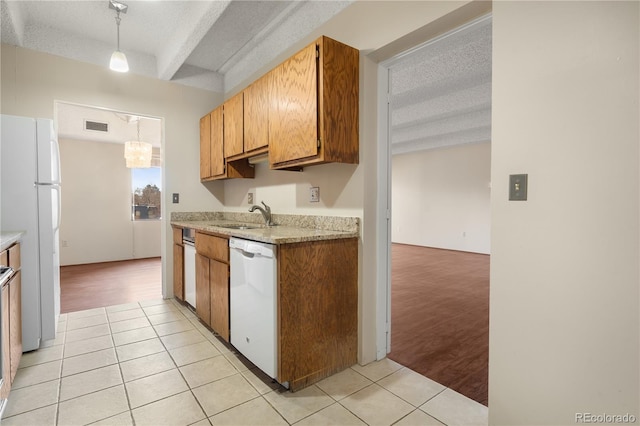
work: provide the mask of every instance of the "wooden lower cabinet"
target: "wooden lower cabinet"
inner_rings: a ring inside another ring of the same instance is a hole
[[[298,390],[351,366],[357,362],[357,323],[358,297],[357,280],[358,244],[357,239],[331,240],[279,245],[278,310],[279,314],[278,329],[278,382],[283,383],[288,382],[291,390]]]
[[[230,340],[229,311],[229,251],[228,238],[196,232],[196,312],[200,319],[209,326],[226,341]]]
[[[178,227],[172,227],[173,233],[173,293],[175,298],[184,301],[185,296],[184,293],[184,248],[182,240],[182,228]]]
[[[10,266],[16,271],[11,278],[2,288],[1,294],[2,312],[2,339],[1,343],[2,357],[2,370],[3,384],[0,390],[0,399],[8,397],[11,387],[16,375],[22,354],[22,316],[21,293],[21,277],[20,244],[16,243],[11,247],[0,254],[2,261]]]
[[[10,359],[11,383],[14,381],[22,355],[22,317],[21,312],[22,308],[21,303],[21,271],[18,271],[11,280],[9,286],[9,318]]]
[[[211,275],[210,273],[211,315],[211,328],[217,332],[224,340],[228,342],[230,338],[229,307],[229,265],[225,263],[212,259],[209,264]]]
[[[196,314],[203,322],[209,326],[211,326],[211,313],[210,290],[210,275],[209,258],[198,253],[196,253]]]
[[[173,293],[175,298],[184,301],[184,246],[177,244],[173,244]]]
[[[2,386],[0,389],[0,399],[4,399],[8,396],[11,386],[11,382],[10,378],[11,372],[10,349],[10,330],[9,326],[10,322],[9,307],[9,288],[8,285],[2,287],[2,294],[1,298],[2,308],[2,362],[2,377],[4,378]]]

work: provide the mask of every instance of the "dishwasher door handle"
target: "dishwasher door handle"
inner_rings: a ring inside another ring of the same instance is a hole
[[[231,249],[234,250],[244,257],[250,259],[255,257],[256,255],[255,253],[249,252],[246,251],[239,248],[235,248]]]

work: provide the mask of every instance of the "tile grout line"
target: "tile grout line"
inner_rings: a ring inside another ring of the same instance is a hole
[[[118,352],[116,348],[115,341],[113,335],[113,331],[111,327],[111,322],[107,313],[108,326],[110,334],[109,334],[111,338],[120,376],[122,381],[122,385],[127,403],[129,415],[132,420],[132,422],[135,426],[135,422],[133,416],[130,399],[127,388],[125,383],[120,360]],[[96,421],[101,421],[110,417],[104,418]],[[137,303],[140,309],[142,309],[138,301]]]
[[[194,393],[192,388],[183,373],[178,366],[175,360],[166,346],[163,340],[159,337],[160,341],[171,360],[175,366],[178,373],[187,386],[188,390],[193,398],[194,399],[204,415],[204,419],[198,420],[196,423],[205,419],[209,422],[207,414],[204,408]],[[186,318],[183,312],[178,309],[179,313]],[[196,330],[201,334],[199,330],[197,330],[194,325],[194,330]],[[179,395],[181,392],[172,396]],[[170,300],[169,298],[165,300]],[[154,329],[155,332],[155,326]]]
[[[59,421],[60,411],[60,401],[62,386],[62,373],[64,364],[67,334],[69,317],[67,313],[65,324],[65,333],[63,345],[62,349],[60,370],[59,375],[60,375],[59,379],[56,403],[55,421],[55,425],[58,425]]]

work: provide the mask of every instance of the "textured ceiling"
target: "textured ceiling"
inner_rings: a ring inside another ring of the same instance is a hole
[[[397,154],[467,143],[487,142],[491,140],[491,18],[487,16],[468,25],[446,34],[402,56],[391,64],[391,134],[393,154]]]
[[[126,14],[121,14],[120,37],[121,50],[127,55],[131,72],[215,91],[227,92],[267,63],[353,2],[351,1],[221,1],[169,1],[123,0],[129,7]],[[1,42],[107,67],[116,45],[115,11],[108,8],[109,0],[51,1],[0,0],[1,12]]]

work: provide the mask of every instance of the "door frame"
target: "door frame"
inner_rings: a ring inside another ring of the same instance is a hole
[[[395,46],[386,46],[372,53],[372,58],[380,60],[377,70],[378,116],[377,160],[376,171],[377,181],[376,204],[376,331],[376,360],[382,360],[391,350],[391,277],[392,268],[391,255],[392,233],[391,225],[392,213],[391,203],[392,189],[391,108],[391,77],[393,64],[423,47],[436,42],[454,33],[462,30],[482,20],[492,19],[491,2],[472,2],[451,13],[392,43]],[[380,56],[395,48],[395,53],[380,59]],[[401,48],[409,43],[409,47]]]

